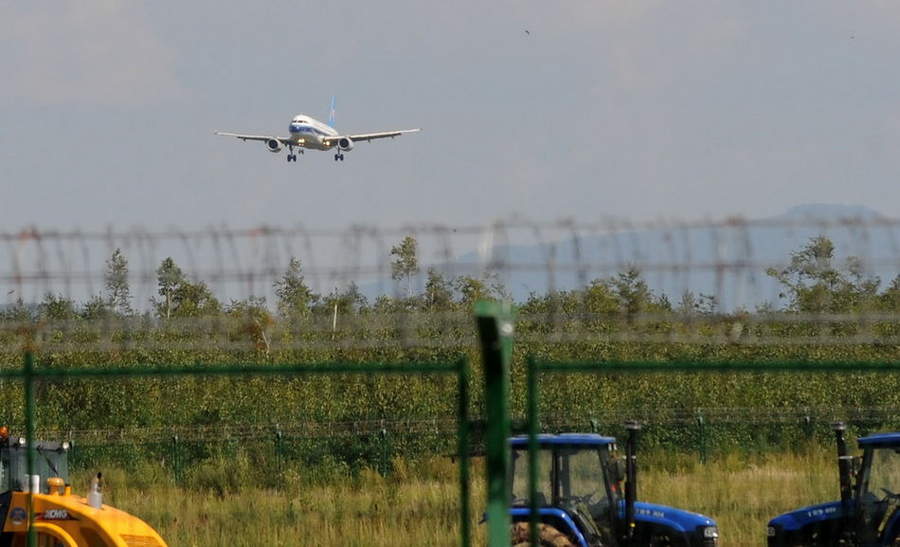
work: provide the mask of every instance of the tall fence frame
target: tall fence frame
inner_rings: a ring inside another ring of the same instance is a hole
[[[227,365],[161,366],[134,366],[123,368],[42,369],[37,366],[34,351],[24,351],[22,369],[0,370],[0,380],[18,380],[23,383],[27,453],[27,473],[33,475],[35,467],[35,410],[34,387],[35,383],[82,379],[98,381],[122,378],[145,378],[217,376],[222,377],[272,376],[285,377],[337,375],[454,375],[457,380],[457,449],[459,476],[460,508],[460,545],[467,546],[471,543],[470,502],[470,479],[469,464],[471,423],[469,415],[469,391],[470,367],[467,357],[461,356],[453,362],[358,363],[338,362],[281,365],[256,363]],[[28,547],[37,545],[32,498],[29,493],[28,502]]]

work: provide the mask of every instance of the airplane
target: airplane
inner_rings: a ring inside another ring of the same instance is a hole
[[[344,161],[344,153],[353,149],[356,142],[367,141],[389,137],[393,138],[399,135],[421,131],[417,128],[413,129],[343,135],[334,129],[335,111],[335,102],[333,97],[327,125],[307,115],[301,114],[294,116],[289,126],[290,137],[277,136],[253,135],[215,131],[215,135],[235,137],[245,141],[264,141],[268,150],[273,153],[279,153],[285,146],[289,150],[287,161],[297,162],[297,155],[293,152],[296,146],[301,155],[305,149],[328,150],[336,147],[335,161]]]

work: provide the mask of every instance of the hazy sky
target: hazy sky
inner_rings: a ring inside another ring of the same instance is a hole
[[[342,227],[358,222],[397,226],[409,222],[482,223],[515,214],[544,221],[570,216],[585,221],[608,215],[637,218],[776,214],[800,202],[865,204],[891,216],[900,216],[900,70],[900,4],[893,2],[671,2],[338,2],[188,3],[103,1],[35,3],[0,0],[0,182],[0,230],[31,224],[61,228],[141,225],[145,227],[266,224]],[[295,164],[265,151],[263,144],[212,136],[214,130],[286,134],[289,117],[301,112],[325,119],[331,95],[337,95],[337,128],[348,132],[423,127],[422,134],[359,145],[337,165],[330,153],[308,152]]]

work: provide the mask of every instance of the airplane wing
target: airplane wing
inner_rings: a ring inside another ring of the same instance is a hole
[[[392,138],[404,134],[418,132],[422,129],[416,128],[417,129],[412,129],[393,131],[344,135],[324,138],[324,142],[329,143],[336,141],[342,138],[348,138],[355,142],[366,141],[390,137]]]
[[[214,135],[236,137],[246,142],[247,140],[260,141],[267,141],[271,139],[275,139],[279,141],[283,144],[287,144],[291,139],[287,137],[241,134],[234,133],[215,131]]]

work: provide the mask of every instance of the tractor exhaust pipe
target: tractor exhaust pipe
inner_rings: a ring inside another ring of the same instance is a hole
[[[836,422],[832,425],[835,435],[837,449],[839,478],[841,501],[845,514],[849,513],[851,498],[851,463],[852,457],[848,455],[846,441],[844,435],[847,426],[842,422]]]
[[[637,437],[642,425],[635,421],[627,421],[625,425],[628,435],[626,443],[626,473],[625,496],[626,544],[631,545],[633,540],[635,525],[635,506],[637,485],[636,478],[637,470],[636,457]]]

